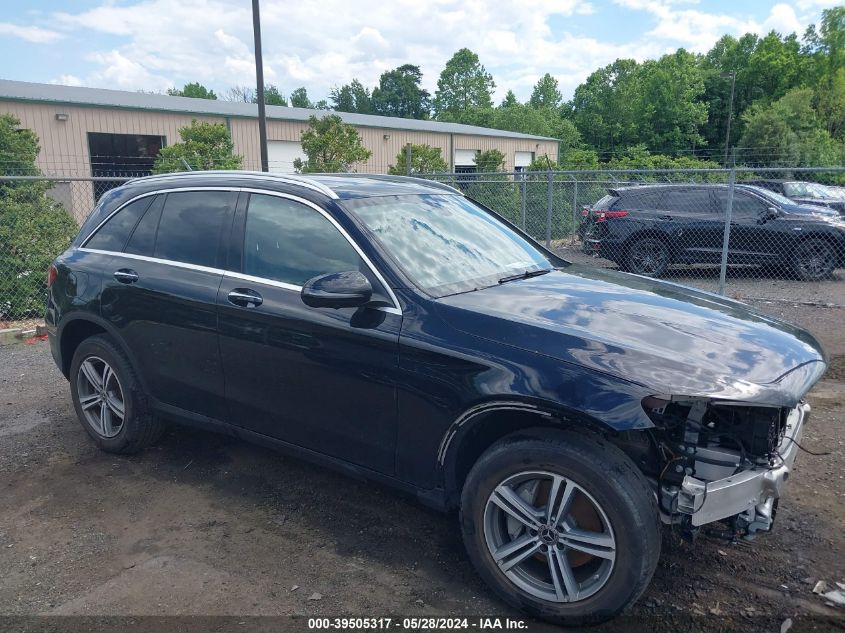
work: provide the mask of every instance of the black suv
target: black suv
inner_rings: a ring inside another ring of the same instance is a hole
[[[465,546],[479,573],[503,599],[533,615],[571,625],[610,618],[643,593],[658,563],[661,521],[691,536],[707,523],[722,521],[726,535],[751,537],[772,527],[775,505],[790,472],[809,408],[802,399],[827,368],[822,349],[810,334],[727,299],[642,277],[571,264],[539,246],[514,226],[445,185],[405,178],[349,175],[301,177],[235,172],[190,173],[142,178],[105,193],[71,246],[49,269],[46,319],[52,354],[67,379],[80,424],[101,449],[119,454],[139,451],[160,437],[166,420],[195,425],[267,445],[399,488],[442,510],[458,509]]]
[[[664,185],[660,184],[614,188],[591,207],[583,210],[579,230],[584,252],[612,260],[624,270],[647,276],[662,276],[672,264],[717,264],[721,262],[729,188],[725,185]],[[775,193],[755,186],[736,184],[733,201],[728,256],[728,264],[782,267],[801,280],[818,280],[828,278],[836,268],[845,264],[845,225],[834,211],[821,207],[797,204]]]

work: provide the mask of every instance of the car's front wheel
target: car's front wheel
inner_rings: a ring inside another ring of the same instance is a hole
[[[83,427],[102,450],[115,453],[134,453],[151,444],[160,437],[163,430],[162,422],[149,410],[138,379],[128,359],[108,336],[98,335],[84,340],[75,351],[71,365],[70,381],[73,402],[78,417]]]
[[[660,549],[660,528],[654,496],[641,472],[621,451],[599,439],[575,433],[538,431],[534,438],[523,434],[507,438],[487,451],[473,467],[462,490],[461,521],[464,540],[473,563],[487,583],[507,602],[534,616],[565,625],[582,625],[610,619],[635,600],[648,585],[656,566]]]
[[[832,244],[824,239],[812,238],[803,241],[797,246],[792,255],[792,271],[798,279],[805,281],[816,281],[829,278],[835,269],[837,259],[835,250]]]

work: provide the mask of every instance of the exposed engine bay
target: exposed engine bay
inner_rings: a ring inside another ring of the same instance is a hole
[[[655,492],[663,521],[680,527],[685,537],[694,538],[702,528],[709,534],[729,539],[752,539],[757,532],[771,530],[781,489],[787,479],[797,452],[802,426],[809,415],[809,406],[803,403],[794,408],[771,407],[697,398],[652,398],[643,400],[643,407],[656,426],[646,432],[648,446],[642,446],[643,439],[638,438],[639,450],[632,444],[622,444],[625,451],[638,453],[642,468],[655,484]]]

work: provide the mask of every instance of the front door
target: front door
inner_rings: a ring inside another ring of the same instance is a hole
[[[300,298],[301,287],[308,279],[326,273],[359,270],[368,276],[376,292],[389,293],[370,265],[328,214],[309,202],[283,194],[252,194],[242,224],[242,242],[237,244],[239,271],[225,274],[218,296],[220,343],[231,422],[249,430],[389,474],[393,473],[396,424],[396,379],[401,316],[398,309],[348,308],[336,309],[307,307]]]

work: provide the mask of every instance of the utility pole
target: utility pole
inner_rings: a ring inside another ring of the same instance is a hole
[[[269,172],[267,141],[264,87],[263,65],[260,21],[259,0],[252,0],[255,60],[257,89],[259,140],[260,148],[261,171],[265,172]]]
[[[733,110],[733,106],[735,90],[736,71],[732,71],[729,73],[721,73],[721,78],[731,78],[731,89],[729,103],[729,109],[726,130],[726,135],[724,155],[724,167],[727,168],[728,164],[728,157],[730,142],[730,133]]]

